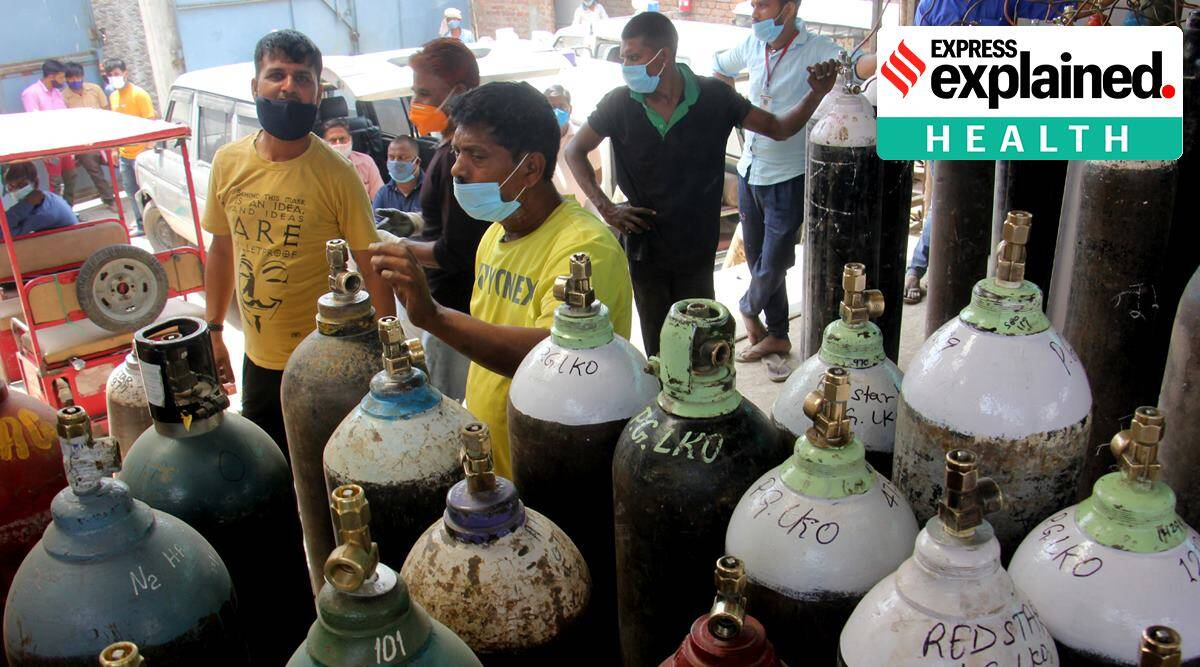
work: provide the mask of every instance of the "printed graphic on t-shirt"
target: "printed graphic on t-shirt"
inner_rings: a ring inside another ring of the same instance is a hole
[[[283,197],[237,189],[230,193],[228,212],[233,213],[232,230],[238,252],[238,287],[242,311],[257,332],[262,333],[264,321],[272,319],[285,302],[289,277],[289,261],[300,258],[300,243],[304,220],[305,202],[304,197]]]
[[[484,262],[479,262],[476,281],[478,290],[485,294],[492,294],[521,306],[528,304],[533,296],[537,285],[537,281],[528,276],[518,274],[503,268],[498,269]]]

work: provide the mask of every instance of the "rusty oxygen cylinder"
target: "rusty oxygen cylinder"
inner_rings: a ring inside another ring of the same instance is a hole
[[[22,561],[38,541],[51,519],[51,501],[66,483],[63,473],[63,463],[55,432],[56,414],[49,406],[23,393],[10,390],[6,384],[0,383],[0,455],[0,605],[7,596],[10,584]],[[5,664],[0,650],[0,665]]]
[[[979,458],[969,450],[957,449],[944,455],[944,492],[937,516],[930,519],[918,535],[913,555],[869,591],[851,615],[839,639],[838,667],[878,667],[898,665],[915,667],[1059,665],[1054,643],[1036,608],[1013,582],[1000,564],[1000,548],[990,524],[983,517],[1007,505],[995,481],[978,476]]]
[[[611,661],[617,661],[617,638],[612,504],[608,502],[580,502],[581,498],[606,500],[612,497],[612,453],[628,420],[652,400],[659,390],[658,379],[646,372],[646,358],[625,339],[614,333],[607,306],[596,300],[591,281],[591,261],[585,252],[570,258],[570,275],[560,277],[554,288],[556,297],[564,303],[555,310],[551,335],[534,347],[518,367],[509,392],[508,421],[513,480],[524,502],[538,508],[567,533],[583,555],[593,579],[592,596],[584,624],[591,629],[598,649],[611,647]]]
[[[335,546],[321,461],[326,443],[343,418],[350,413],[369,389],[371,378],[378,372],[381,345],[374,321],[375,313],[359,272],[349,270],[350,250],[344,239],[326,241],[326,256],[329,266],[329,291],[317,300],[316,329],[296,347],[283,370],[281,397],[291,468],[293,473],[313,594],[319,593],[324,582],[322,573],[325,559]]]
[[[930,231],[929,263],[927,272],[928,292],[926,300],[926,335],[930,336],[959,313],[971,300],[974,281],[987,272],[992,232],[992,194],[995,178],[995,161],[937,160],[928,168],[926,177],[934,182],[932,201],[928,202]]]
[[[133,642],[118,642],[110,645],[102,651],[99,657],[100,667],[144,667],[145,661],[138,648]]]
[[[462,466],[466,477],[447,492],[445,515],[424,533],[409,553],[400,572],[414,599],[461,637],[488,665],[561,664],[583,661],[600,649],[583,640],[578,627],[589,600],[591,580],[586,563],[576,546],[550,519],[524,506],[512,482],[494,474],[489,435],[486,425],[475,422],[462,427]]]
[[[113,370],[107,381],[105,396],[109,434],[116,439],[122,456],[126,456],[134,441],[144,432],[153,425],[153,419],[150,412],[135,349],[131,349],[124,361]]]
[[[361,486],[345,485],[332,490],[330,507],[338,545],[327,558],[323,574],[327,582],[317,597],[318,618],[309,631],[307,638],[287,663],[287,667],[374,667],[379,665],[425,667],[481,667],[480,663],[465,643],[436,619],[431,617],[417,601],[411,598],[405,581],[391,568],[380,562],[380,548],[372,541],[370,507]]]
[[[1025,247],[1031,232],[1031,218],[1026,212],[1010,212],[997,259],[996,276],[977,281],[970,304],[926,341],[913,359],[903,380],[897,421],[893,480],[911,503],[920,522],[936,514],[943,492],[943,458],[947,451],[966,447],[992,463],[995,478],[1012,501],[1008,511],[994,518],[994,530],[1006,561],[1035,524],[1074,500],[1077,478],[1088,440],[1092,399],[1088,377],[1070,345],[1054,330],[1041,309],[1041,290],[1022,275]]]
[[[134,499],[125,483],[110,477],[119,467],[118,448],[113,438],[93,438],[90,421],[84,409],[72,406],[58,411],[58,435],[69,486],[59,492],[52,504],[53,521],[17,571],[4,612],[4,645],[11,667],[95,667],[98,654],[117,637],[135,641],[157,664],[199,667],[212,664],[211,655],[221,655],[225,665],[250,665],[235,604],[232,581],[219,555],[198,532],[177,518]]]
[[[886,356],[884,337],[879,327],[870,321],[885,312],[885,303],[880,290],[867,290],[866,268],[860,263],[849,263],[843,268],[842,283],[843,297],[839,308],[840,318],[825,327],[822,344],[817,353],[808,359],[789,377],[772,408],[772,420],[793,442],[811,427],[811,417],[804,412],[806,397],[821,382],[827,370],[835,366],[845,368],[851,380],[846,414],[855,433],[865,448],[867,462],[885,477],[891,478],[896,425],[895,421],[902,375],[894,362]]]
[[[1181,638],[1178,632],[1172,628],[1161,625],[1156,625],[1145,628],[1139,647],[1137,667],[1181,667]]]
[[[794,455],[756,481],[737,504],[726,535],[726,550],[743,561],[750,584],[749,596],[756,614],[769,627],[778,627],[774,642],[780,657],[797,666],[808,661],[833,662],[837,651],[837,635],[857,603],[867,591],[911,555],[918,528],[910,506],[891,483],[874,470],[865,457],[865,449],[851,425],[848,406],[852,383],[849,371],[835,366],[827,370],[802,403],[811,427],[796,442]]]
[[[651,665],[671,653],[694,619],[695,611],[708,604],[708,595],[694,584],[709,576],[709,563],[725,553],[725,532],[739,498],[754,481],[788,455],[792,443],[786,443],[765,415],[735,389],[733,353],[734,322],[725,306],[707,299],[688,299],[673,304],[663,327],[660,355],[649,360],[664,386],[656,399],[629,422],[617,446],[613,463],[618,609],[624,661],[626,665]]]
[[[747,580],[742,562],[733,556],[724,556],[717,561],[715,573],[716,595],[709,612],[694,621],[688,634],[674,654],[662,662],[660,667],[786,667],[784,662],[778,658],[761,623],[752,616],[747,615]]]
[[[239,414],[226,411],[230,403],[217,376],[207,324],[198,318],[179,317],[148,326],[135,333],[135,342],[154,425],[134,442],[120,475],[135,498],[187,522],[210,541],[227,564],[237,590],[239,610],[248,623],[270,618],[274,626],[271,633],[258,634],[250,645],[255,664],[276,665],[284,662],[314,617],[311,593],[304,585],[302,541],[290,471],[281,449],[261,428]],[[255,546],[271,548],[268,568],[263,551]]]
[[[1015,554],[1009,567],[1013,581],[1039,610],[1041,619],[1056,640],[1064,665],[1136,665],[1138,657],[1134,642],[1144,628],[1162,619],[1186,628],[1200,628],[1200,536],[1176,515],[1173,489],[1157,478],[1163,467],[1157,460],[1167,423],[1163,413],[1153,406],[1137,408],[1130,429],[1118,433],[1109,444],[1121,468],[1097,480],[1092,494],[1082,502],[1050,516],[1032,530]],[[1188,665],[1200,664],[1200,646],[1191,646],[1183,656]]]
[[[1177,511],[1187,524],[1193,526],[1200,525],[1200,462],[1200,395],[1200,318],[1200,269],[1190,280],[1177,312],[1158,404],[1164,413],[1171,416],[1171,428],[1164,435],[1159,457],[1163,465],[1162,480],[1174,489],[1177,497]]]

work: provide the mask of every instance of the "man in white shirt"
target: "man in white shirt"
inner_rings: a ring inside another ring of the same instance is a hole
[[[573,20],[573,25],[585,25],[590,26],[597,22],[609,18],[605,9],[597,0],[582,0],[579,7],[576,8]]]

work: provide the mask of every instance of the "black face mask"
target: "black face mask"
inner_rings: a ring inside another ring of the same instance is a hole
[[[312,130],[318,114],[318,106],[290,100],[273,100],[260,96],[256,100],[256,109],[259,122],[265,131],[280,140],[292,141],[302,138]]]

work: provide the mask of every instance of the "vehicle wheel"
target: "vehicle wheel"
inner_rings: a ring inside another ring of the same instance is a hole
[[[174,232],[153,201],[145,206],[143,214],[143,227],[147,238],[154,252],[160,252],[178,247],[191,245],[186,239]]]
[[[82,309],[92,322],[107,330],[117,332],[132,332],[155,321],[165,307],[169,289],[166,271],[151,253],[130,245],[111,245],[92,253],[80,268],[76,284],[77,297]]]

